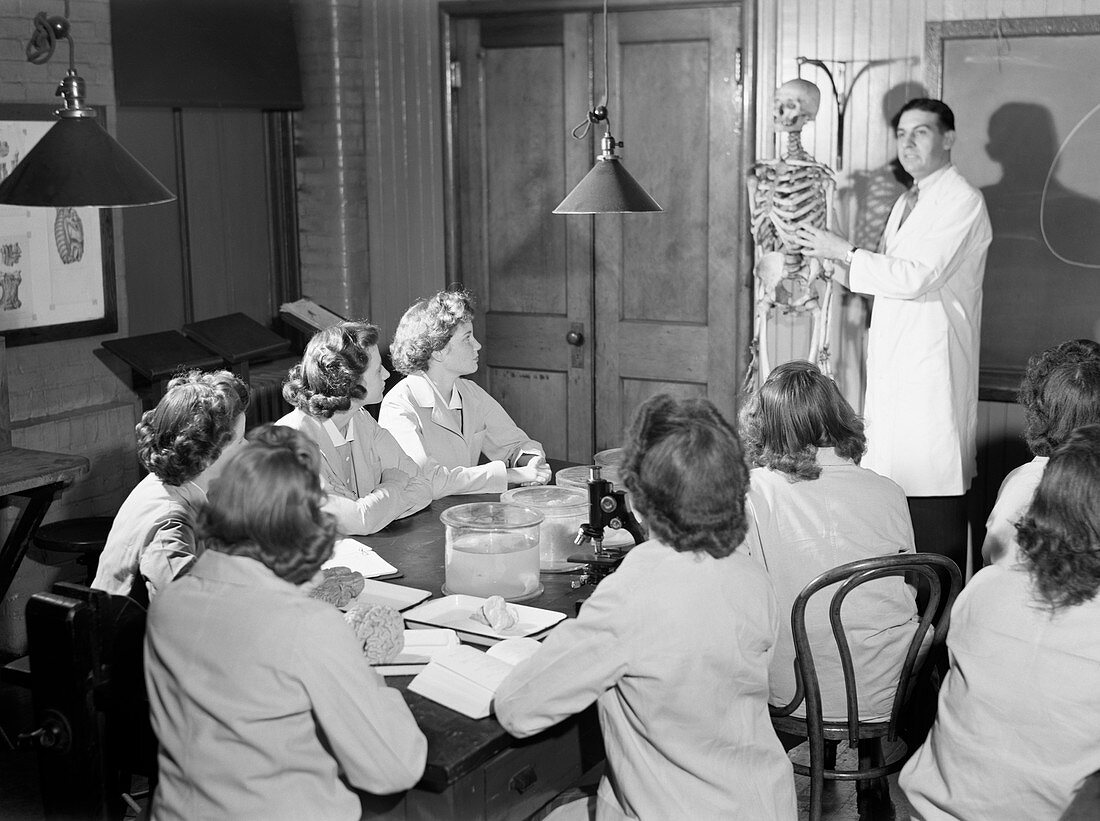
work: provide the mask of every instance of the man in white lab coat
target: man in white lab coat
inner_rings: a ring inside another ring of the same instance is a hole
[[[866,407],[868,451],[860,464],[894,480],[906,491],[918,550],[951,556],[965,573],[967,538],[965,494],[976,471],[976,427],[982,282],[992,231],[983,197],[951,164],[951,148],[956,138],[951,108],[939,100],[920,98],[907,102],[894,120],[899,160],[914,181],[914,186],[897,200],[888,219],[880,252],[855,247],[844,237],[804,224],[797,233],[807,255],[844,262],[849,271],[836,270],[836,277],[853,291],[875,296],[868,342]]]

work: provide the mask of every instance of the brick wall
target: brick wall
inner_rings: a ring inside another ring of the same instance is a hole
[[[344,316],[369,319],[381,327],[385,348],[402,314],[413,301],[445,287],[444,168],[444,110],[438,0],[292,0],[305,108],[295,115],[302,284],[303,293]]]
[[[139,477],[135,454],[134,429],[141,406],[129,386],[129,370],[98,350],[104,337],[85,338],[9,348],[6,355],[12,446],[87,455],[93,465],[89,475],[65,491],[51,509],[47,521],[81,515],[112,515]],[[68,67],[68,44],[60,43],[52,60],[47,65],[33,65],[25,61],[24,47],[33,29],[32,20],[42,5],[52,14],[63,12],[63,5],[20,1],[0,3],[0,102],[51,104],[57,101],[53,93]],[[87,82],[87,102],[106,107],[106,127],[112,131],[115,113],[109,0],[84,0],[72,4],[70,19],[78,72]],[[115,260],[120,332],[125,333],[127,311],[124,282],[124,257],[119,230],[125,211],[115,211]],[[16,512],[9,500],[0,496],[0,538],[6,535]]]
[[[299,227],[302,293],[337,313],[349,317],[370,316],[366,171],[363,33],[364,20],[359,0],[292,0],[305,109],[295,116]]]

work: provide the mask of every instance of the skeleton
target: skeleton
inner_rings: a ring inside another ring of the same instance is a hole
[[[757,162],[747,177],[755,252],[755,332],[751,347],[751,359],[744,386],[747,391],[756,380],[763,381],[771,371],[767,348],[767,320],[777,309],[785,314],[809,314],[813,321],[808,359],[829,375],[829,309],[833,293],[832,264],[803,256],[794,235],[799,225],[804,222],[823,229],[832,221],[832,193],[835,183],[831,169],[815,160],[801,145],[801,128],[816,117],[820,103],[820,92],[814,84],[801,79],[784,82],[775,95],[773,120],[776,130],[787,133],[786,152],[781,159]]]
[[[0,310],[14,310],[19,309],[22,305],[18,295],[18,289],[22,279],[21,274],[18,270],[14,272],[5,272],[0,275],[0,304]]]

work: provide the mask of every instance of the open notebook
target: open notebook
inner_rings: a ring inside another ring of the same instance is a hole
[[[410,682],[408,689],[473,719],[485,718],[490,714],[492,699],[498,687],[514,666],[534,654],[541,645],[536,639],[521,637],[504,640],[483,651],[462,644],[451,652],[433,657],[426,667]]]

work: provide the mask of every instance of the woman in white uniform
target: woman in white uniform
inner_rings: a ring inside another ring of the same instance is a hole
[[[896,483],[858,465],[866,447],[863,424],[831,379],[810,362],[794,361],[776,367],[741,411],[741,429],[749,459],[753,465],[746,507],[749,526],[744,547],[765,568],[774,585],[782,612],[789,615],[781,621],[779,642],[771,663],[770,686],[773,705],[785,706],[795,693],[795,650],[789,616],[797,595],[815,576],[848,562],[878,556],[915,552],[914,538],[904,492]],[[843,616],[855,667],[861,721],[888,719],[904,658],[918,623],[914,592],[898,577],[873,581],[855,590],[845,602]],[[807,628],[821,688],[824,719],[843,722],[847,717],[844,676],[828,613],[833,588],[811,598],[806,612]],[[794,714],[805,716],[804,703]]]
[[[476,372],[481,345],[474,336],[470,294],[464,291],[445,291],[411,305],[400,321],[390,349],[394,367],[407,376],[386,394],[378,419],[432,482],[435,498],[454,494],[501,493],[511,485],[544,484],[551,478],[543,447],[518,427],[500,404],[475,382],[462,378]],[[489,461],[479,465],[482,455]]]
[[[115,516],[91,587],[117,595],[132,595],[140,601],[151,600],[172,581],[186,573],[203,549],[194,532],[195,519],[206,500],[206,490],[225,462],[243,442],[249,398],[248,386],[228,371],[202,372],[197,370],[171,380],[156,407],[144,413],[136,429],[138,458],[149,474],[133,489]]]
[[[363,655],[361,644],[336,608],[307,595],[331,553],[337,528],[332,516],[321,510],[326,498],[319,483],[319,450],[305,435],[285,427],[266,425],[255,430],[211,486],[209,500],[200,514],[196,529],[209,546],[186,577],[172,584],[151,604],[144,657],[151,719],[159,744],[159,779],[154,792],[151,817],[157,821],[189,821],[193,819],[357,821],[363,814],[359,791],[383,794],[407,790],[421,778],[428,744],[400,693],[386,686]]]
[[[986,523],[986,534],[981,553],[986,563],[1013,564],[1019,559],[1015,525],[1027,511],[1051,453],[1076,428],[1085,424],[1100,423],[1100,344],[1092,340],[1080,339],[1064,342],[1030,359],[1019,393],[1019,403],[1024,407],[1025,421],[1024,437],[1035,458],[1010,472],[1003,481],[995,504]]]
[[[333,514],[343,535],[364,535],[378,531],[393,521],[425,508],[432,501],[432,486],[389,433],[380,427],[364,408],[381,400],[388,373],[382,364],[378,346],[379,328],[364,322],[344,322],[318,332],[308,344],[300,364],[291,369],[283,388],[283,396],[295,409],[277,422],[301,431],[319,446],[321,458],[321,480],[328,499],[325,509]]]
[[[899,780],[918,820],[1022,819],[1044,821],[1060,819],[1086,781],[1100,766],[1100,425],[1090,425],[1077,430],[1051,455],[1028,511],[1017,527],[1021,562],[1010,566],[994,565],[981,570],[964,589],[953,607],[947,640],[951,666],[940,692],[936,721],[928,737],[903,769]]]
[[[706,399],[678,400],[659,394],[640,407],[627,438],[622,474],[637,513],[647,522],[652,539],[632,548],[615,573],[601,581],[576,618],[559,624],[531,658],[517,666],[500,685],[494,703],[498,719],[509,732],[520,737],[532,736],[596,702],[607,756],[607,768],[596,797],[559,808],[563,818],[587,818],[594,807],[597,819],[795,819],[796,807],[792,769],[773,730],[768,711],[768,665],[779,625],[780,613],[766,573],[752,559],[735,551],[746,530],[743,507],[747,473],[738,435]]]

